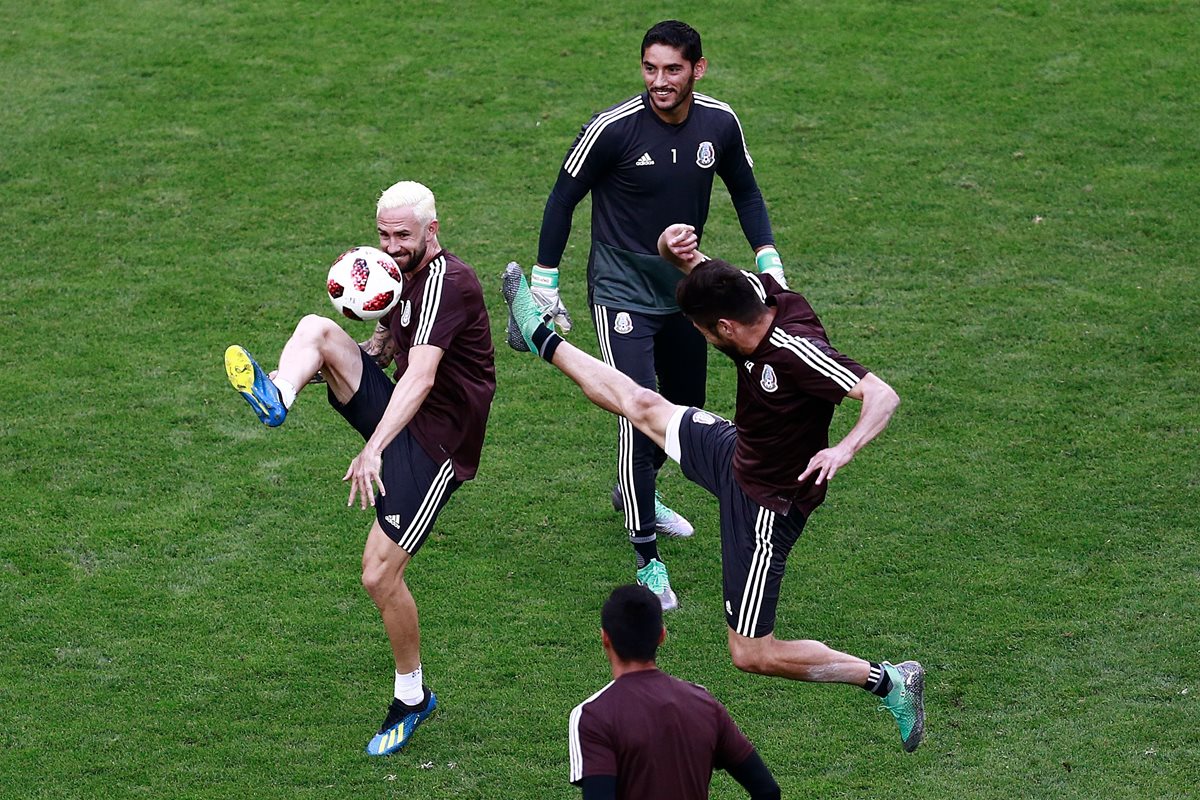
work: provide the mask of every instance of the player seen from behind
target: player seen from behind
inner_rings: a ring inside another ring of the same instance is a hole
[[[702,800],[708,797],[712,771],[722,768],[738,781],[754,800],[778,800],[781,789],[751,743],[740,730],[724,706],[700,686],[673,677],[657,669],[656,651],[665,638],[660,601],[647,587],[631,585],[615,588],[601,611],[601,638],[614,680],[575,708],[569,718],[570,781],[581,787],[583,800],[609,800],[641,798],[660,800]]]

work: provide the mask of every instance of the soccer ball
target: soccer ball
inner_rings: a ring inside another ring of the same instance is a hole
[[[388,313],[399,302],[402,286],[402,276],[397,264],[389,255],[373,247],[359,246],[344,253],[334,262],[329,271],[327,281],[327,292],[334,307],[346,317],[357,321],[376,320]]]

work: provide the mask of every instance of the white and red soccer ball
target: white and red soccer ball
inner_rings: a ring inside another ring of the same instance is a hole
[[[341,255],[330,268],[327,281],[327,293],[334,307],[346,317],[357,321],[376,320],[388,313],[399,302],[402,286],[402,275],[396,262],[383,251],[367,246],[359,246],[351,249]]]

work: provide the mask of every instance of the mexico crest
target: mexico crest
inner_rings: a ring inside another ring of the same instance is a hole
[[[630,315],[626,312],[619,312],[614,323],[614,331],[619,334],[628,334],[634,329]]]
[[[707,169],[714,165],[716,160],[715,149],[712,143],[708,141],[703,141],[698,147],[696,158],[696,162],[699,167]]]
[[[772,367],[769,364],[764,366],[761,376],[760,383],[763,390],[769,393],[775,392],[779,386],[776,375]]]

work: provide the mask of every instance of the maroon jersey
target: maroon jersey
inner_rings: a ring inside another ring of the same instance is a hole
[[[771,277],[744,272],[766,303],[777,311],[771,329],[753,353],[738,360],[738,380],[735,422],[738,437],[733,462],[734,475],[743,491],[763,507],[784,515],[794,507],[807,517],[825,498],[827,483],[817,484],[813,475],[802,484],[796,482],[814,454],[829,446],[828,434],[834,408],[869,370],[830,347],[825,331],[808,301],[801,295],[784,289]]]
[[[407,427],[426,452],[438,463],[451,458],[457,481],[473,479],[478,467],[488,414],[495,391],[494,353],[490,333],[490,326],[480,283],[473,269],[444,249],[423,269],[409,279],[406,275],[399,302],[390,315],[390,331],[397,347],[395,357],[397,382],[408,367],[410,348],[419,345],[433,345],[444,351],[430,392]]]
[[[617,798],[654,798],[658,800],[696,800],[707,798],[712,771],[741,765],[753,752],[755,748],[738,728],[722,704],[701,687],[675,678],[655,669],[625,673],[575,708],[570,715],[569,730],[570,781],[575,784],[590,776],[617,776]]]

